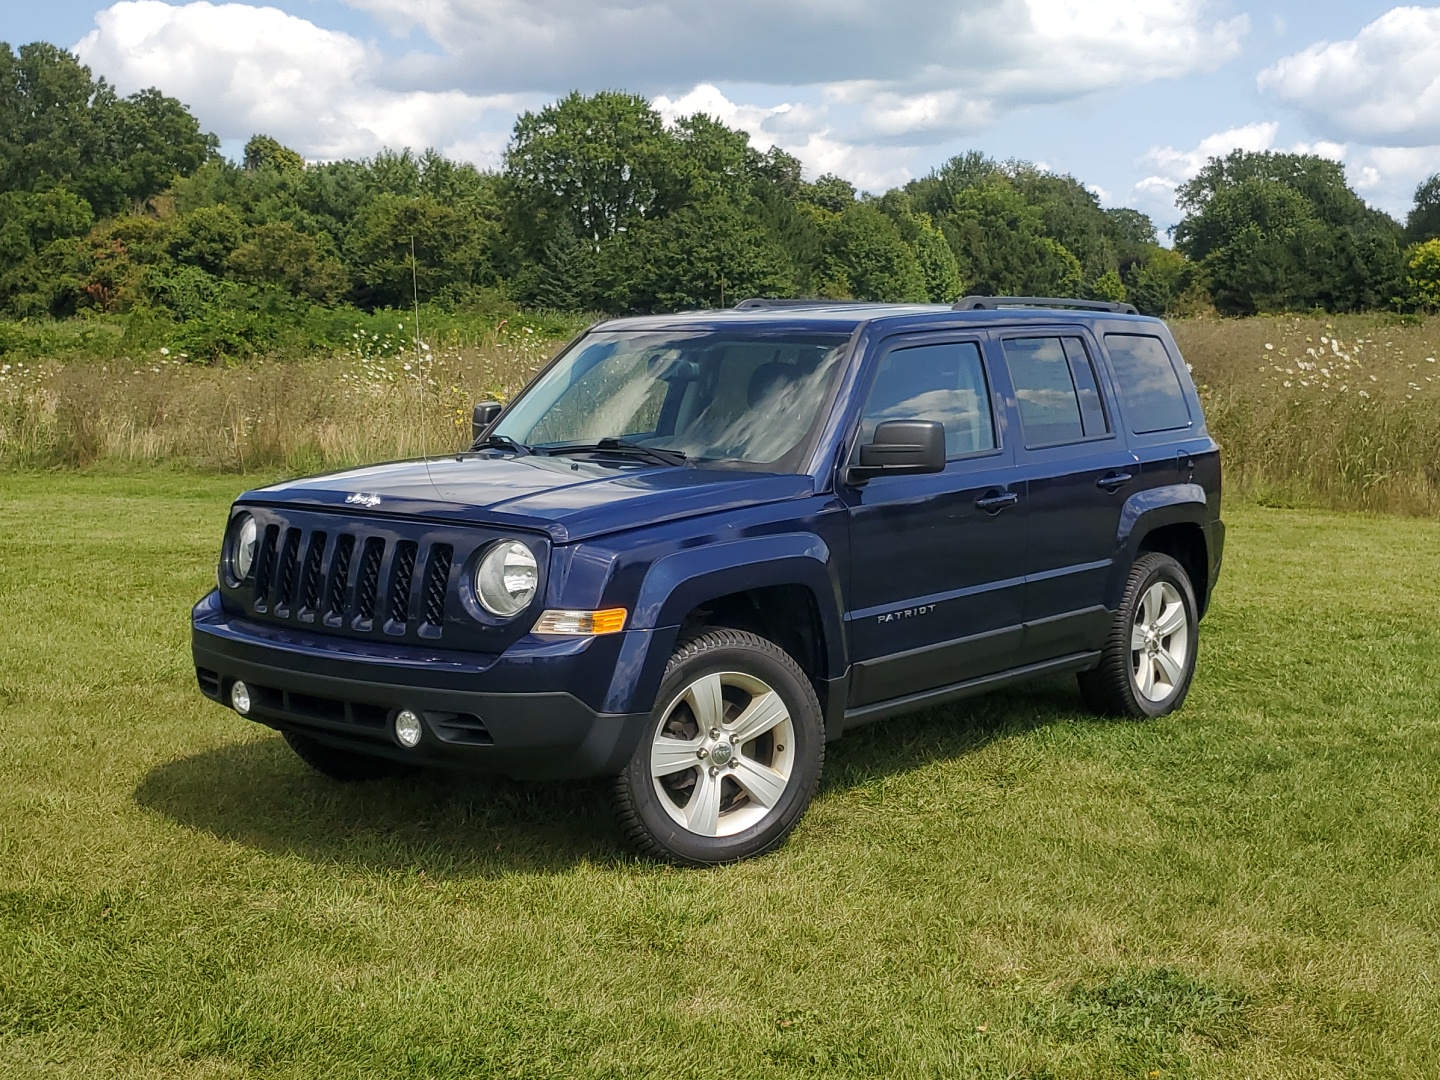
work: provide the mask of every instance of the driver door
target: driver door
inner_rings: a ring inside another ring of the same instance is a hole
[[[877,360],[855,446],[868,441],[878,422],[906,419],[935,420],[946,426],[946,470],[937,474],[875,477],[861,486],[838,485],[848,509],[851,544],[848,629],[853,663],[849,707],[861,707],[969,680],[1016,666],[1022,641],[1026,535],[1025,487],[1017,478],[1014,451],[1005,437],[1003,394],[997,393],[981,335],[923,335],[896,339]]]

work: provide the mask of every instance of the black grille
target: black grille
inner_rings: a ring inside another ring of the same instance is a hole
[[[255,576],[255,606],[258,611],[265,611],[268,603],[279,529],[277,525],[272,524],[265,528],[256,561]]]
[[[301,534],[301,530],[297,528],[289,528],[286,533],[276,570],[275,584],[273,594],[276,612],[283,617],[293,598]]]
[[[389,588],[387,592],[389,611],[389,629],[393,632],[401,632],[408,620],[409,602],[418,545],[412,541],[401,541],[397,546],[392,568]]]
[[[338,538],[331,565],[325,603],[325,617],[327,622],[333,621],[337,624],[343,616],[346,605],[350,565],[355,543],[354,536],[346,534]]]
[[[317,531],[311,534],[304,563],[299,604],[299,618],[312,621],[319,606],[322,562],[327,540],[327,533]]]
[[[359,573],[357,578],[355,606],[357,623],[364,622],[365,626],[359,628],[368,629],[374,617],[380,570],[384,549],[384,541],[377,537],[371,537],[365,542]]]
[[[424,603],[423,621],[427,626],[438,628],[443,625],[449,574],[453,559],[453,549],[450,545],[438,544],[431,548],[425,579],[423,599]]]

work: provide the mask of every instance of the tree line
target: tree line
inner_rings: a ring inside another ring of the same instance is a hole
[[[1435,307],[1440,299],[1440,175],[1422,185],[1405,226],[1363,203],[1336,162],[1308,155],[1236,152],[1211,162],[1177,194],[1184,217],[1165,248],[1148,216],[1133,209],[1105,209],[1081,181],[1021,162],[963,153],[919,179],[874,197],[831,174],[807,182],[798,159],[777,148],[759,152],[746,135],[702,114],[667,125],[644,98],[620,92],[574,94],[518,119],[502,168],[486,172],[435,153],[384,152],[365,160],[312,164],[264,134],[250,140],[239,163],[220,157],[217,141],[181,103],[152,89],[123,98],[64,50],[40,42],[14,49],[0,42],[0,316],[18,319],[127,312],[191,328],[201,352],[232,353],[263,348],[266,328],[321,310],[405,308],[415,301],[459,310],[500,303],[575,311],[650,312],[728,305],[750,295],[949,302],[966,292],[1124,299],[1162,316],[1213,307],[1223,313]]]

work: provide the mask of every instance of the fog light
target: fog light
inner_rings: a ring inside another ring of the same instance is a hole
[[[423,734],[423,728],[421,718],[416,712],[407,709],[399,712],[394,720],[394,732],[396,740],[403,746],[407,748],[413,748],[420,742]]]
[[[232,706],[236,712],[242,715],[248,715],[251,709],[252,703],[250,690],[243,681],[238,680],[232,684],[230,696]]]

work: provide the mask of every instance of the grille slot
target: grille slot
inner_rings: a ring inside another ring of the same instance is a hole
[[[385,545],[382,538],[371,537],[366,540],[363,550],[356,585],[355,612],[355,629],[369,630],[374,618],[381,563]]]
[[[431,547],[425,578],[423,601],[424,610],[423,625],[437,629],[443,626],[449,575],[453,559],[453,548],[447,544],[438,544]]]
[[[287,530],[276,570],[275,585],[273,595],[277,615],[284,617],[288,614],[288,608],[293,598],[301,535],[301,529],[291,528]]]
[[[257,610],[262,612],[266,610],[271,584],[271,576],[275,558],[279,527],[272,524],[265,528],[257,556],[254,582],[255,598],[254,603]]]
[[[298,615],[303,620],[313,620],[320,601],[321,570],[323,557],[328,537],[326,533],[317,531],[311,534],[306,555],[301,583]]]
[[[418,548],[414,541],[401,541],[397,546],[387,593],[389,622],[387,632],[403,632],[408,619],[410,596]]]
[[[338,537],[332,560],[326,593],[325,608],[325,620],[327,624],[338,625],[344,614],[347,596],[350,565],[355,543],[355,536],[345,534]]]

